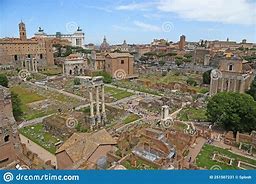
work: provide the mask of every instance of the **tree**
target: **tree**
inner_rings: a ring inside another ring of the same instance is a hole
[[[14,118],[17,120],[20,120],[23,114],[23,112],[21,106],[21,101],[18,95],[12,92],[11,93],[12,105]]]
[[[106,83],[111,83],[112,82],[112,78],[110,74],[104,71],[98,71],[96,72],[95,73],[94,71],[93,76],[103,76],[103,82]]]
[[[250,88],[246,93],[252,96],[256,102],[256,75],[255,77],[250,87]]]
[[[179,66],[183,64],[183,61],[180,59],[176,59],[175,62],[176,65]]]
[[[0,74],[0,85],[5,86],[3,87],[8,87],[8,79],[6,75],[2,74]]]
[[[198,85],[196,81],[192,78],[188,78],[187,81],[186,81],[188,85],[193,86],[197,86]]]
[[[74,80],[74,85],[80,85],[81,84],[80,79],[76,78]]]
[[[256,103],[250,95],[231,92],[221,92],[210,98],[208,103],[207,106],[207,115],[209,119],[212,123],[216,123],[218,125],[222,126],[225,130],[229,131],[233,131],[235,134],[237,131],[242,132],[251,132],[251,131],[256,129]]]
[[[210,84],[210,76],[211,70],[209,70],[203,73],[203,84]]]

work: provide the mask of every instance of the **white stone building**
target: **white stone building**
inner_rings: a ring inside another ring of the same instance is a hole
[[[40,37],[57,38],[61,38],[66,39],[71,42],[72,47],[73,46],[77,46],[85,48],[84,46],[85,44],[84,40],[85,40],[84,32],[80,28],[79,26],[76,31],[72,34],[63,34],[60,32],[56,32],[56,34],[51,35],[45,34],[43,28],[42,30],[40,26],[39,29],[37,33],[35,33],[35,37]]]

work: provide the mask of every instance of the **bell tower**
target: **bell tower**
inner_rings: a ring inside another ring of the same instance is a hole
[[[25,24],[21,21],[19,24],[19,29],[20,39],[22,40],[26,40],[27,39],[26,34],[26,29]]]

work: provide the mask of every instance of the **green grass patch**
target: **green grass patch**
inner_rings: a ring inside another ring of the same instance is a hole
[[[43,124],[38,124],[34,125],[26,127],[19,129],[19,132],[23,135],[29,139],[42,147],[53,154],[55,154],[56,150],[55,144],[60,141],[59,140],[59,139],[55,137],[45,130]]]
[[[246,162],[251,164],[256,165],[256,160],[255,160],[245,157],[232,153],[226,149],[221,148],[211,145],[205,144],[199,154],[196,159],[196,163],[198,167],[209,169],[215,165],[221,166],[220,167],[224,170],[226,170],[241,169],[237,167],[238,161],[241,161]],[[234,159],[234,160],[231,165],[213,160],[212,159],[214,153],[227,156],[228,157]]]
[[[135,94],[121,89],[119,89],[112,87],[105,86],[105,92],[111,94],[114,98],[118,100],[134,95]]]
[[[178,114],[178,118],[183,121],[207,121],[208,119],[206,113],[206,109],[204,108],[197,109],[195,108],[188,108],[181,110],[182,111]]]
[[[56,112],[56,110],[50,109],[52,110],[43,111],[39,111],[27,114],[26,114],[22,117],[26,120],[30,120],[38,118],[52,114]]]
[[[138,115],[135,114],[131,114],[127,116],[123,121],[123,123],[127,124],[137,120],[140,118]]]
[[[33,91],[22,87],[20,86],[13,86],[12,88],[11,86],[11,91],[18,95],[21,100],[22,104],[26,104],[31,103],[37,101],[43,100],[45,99],[44,97],[37,94]]]
[[[41,73],[48,76],[52,76],[62,74],[62,68],[58,67],[59,68],[47,68],[46,70],[39,72]]]

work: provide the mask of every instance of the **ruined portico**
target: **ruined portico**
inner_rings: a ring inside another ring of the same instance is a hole
[[[80,81],[82,86],[83,86],[88,89],[89,93],[90,109],[90,125],[91,129],[97,128],[104,125],[106,122],[105,102],[104,93],[104,88],[103,77],[101,76],[94,77],[84,76],[78,76],[80,77],[75,77],[78,78]],[[94,109],[94,104],[96,101],[96,112],[94,113],[95,107]],[[95,95],[96,98],[94,102],[93,94],[95,94]],[[100,97],[100,90],[101,92],[101,99]],[[100,104],[101,106],[101,112],[100,109]]]

